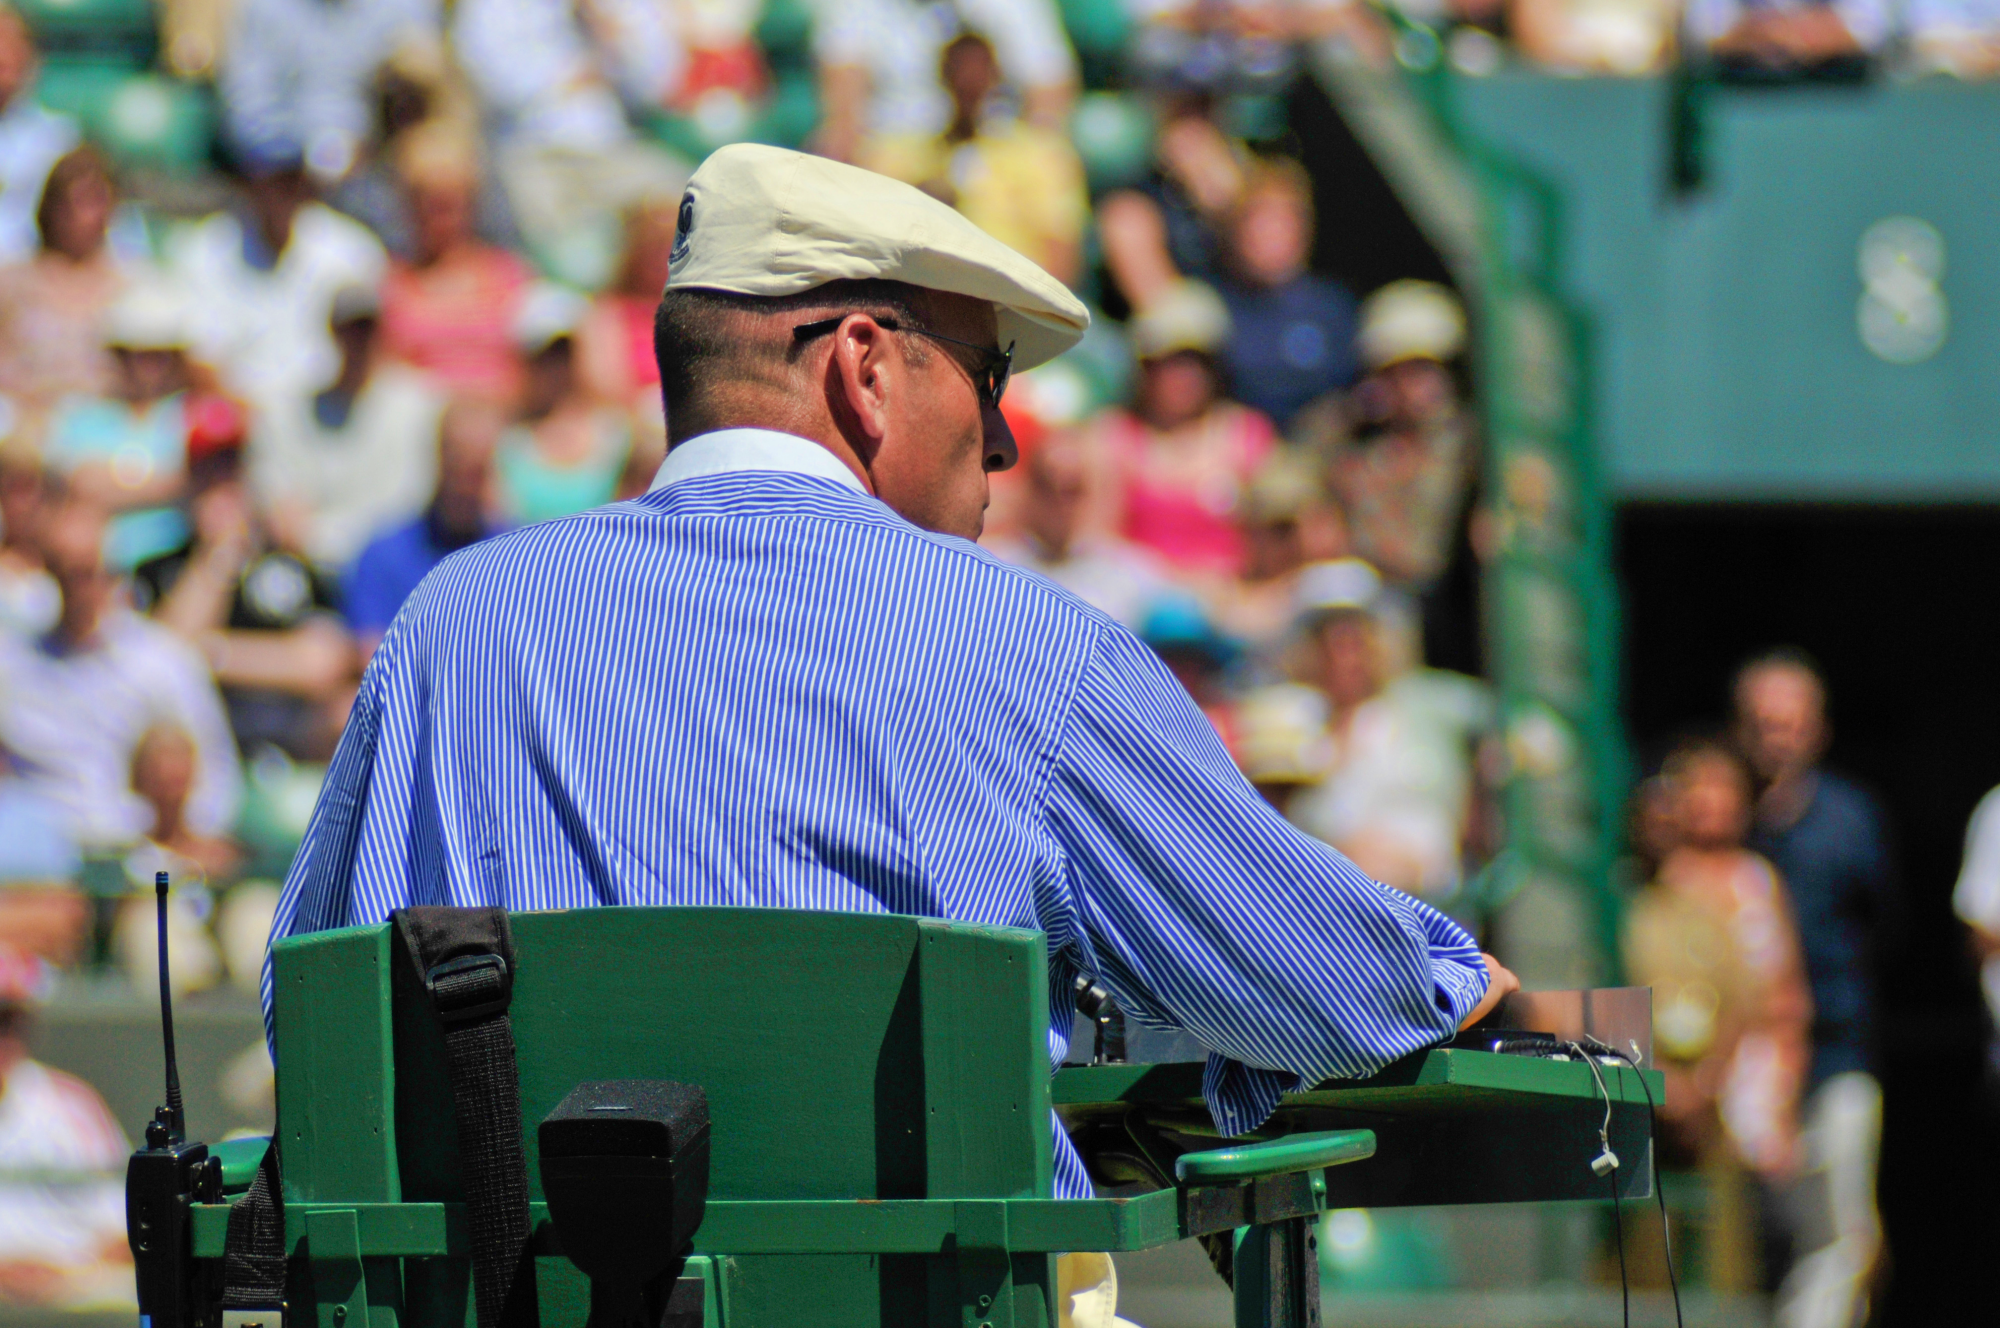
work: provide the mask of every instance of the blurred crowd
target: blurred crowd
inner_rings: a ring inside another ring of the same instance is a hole
[[[1623,953],[1627,981],[1654,989],[1655,1060],[1666,1074],[1662,1165],[1700,1173],[1707,1200],[1693,1234],[1710,1286],[1726,1292],[1774,1291],[1774,1323],[1838,1328],[1866,1321],[1884,1263],[1876,1187],[1882,1125],[1878,972],[1900,923],[1899,893],[1882,816],[1871,795],[1822,764],[1831,734],[1825,680],[1809,657],[1778,649],[1746,663],[1735,679],[1733,724],[1680,742],[1639,789],[1633,804]]]

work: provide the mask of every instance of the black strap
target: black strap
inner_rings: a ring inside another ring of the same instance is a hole
[[[248,1192],[230,1208],[225,1239],[221,1304],[224,1310],[275,1310],[286,1303],[286,1271],[285,1218],[278,1149],[274,1138],[266,1151]]]
[[[443,1028],[470,1229],[478,1328],[538,1328],[538,1310],[534,1262],[529,1246],[529,1210],[516,1051],[509,1012],[515,958],[505,910],[415,906],[394,915]]]

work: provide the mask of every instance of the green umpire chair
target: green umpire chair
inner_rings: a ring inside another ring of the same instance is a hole
[[[1291,1095],[1258,1140],[1219,1141],[1199,1104],[1200,1065],[1095,1066],[1049,1074],[1047,953],[1041,933],[898,916],[735,909],[609,908],[511,915],[511,1006],[540,1324],[584,1325],[592,1290],[560,1245],[575,1229],[549,1219],[535,1129],[582,1085],[647,1079],[696,1086],[706,1094],[706,1198],[678,1286],[698,1281],[697,1317],[664,1321],[714,1328],[793,1328],[797,1325],[1054,1328],[1058,1252],[1133,1250],[1203,1235],[1233,1254],[1238,1328],[1318,1324],[1317,1216],[1329,1206],[1644,1195],[1650,1134],[1637,1073],[1614,1075],[1607,1094],[1584,1067],[1455,1050],[1419,1054],[1371,1080]],[[274,1014],[290,1328],[455,1328],[473,1321],[473,1242],[444,1033],[402,931],[387,924],[296,937],[274,946]],[[256,1169],[262,1143],[220,1145],[224,1200],[193,1207],[191,1253],[197,1264],[223,1256],[231,1206]],[[1050,1105],[1058,1100],[1098,1174],[1114,1198],[1054,1199]],[[1602,1113],[1630,1165],[1607,1186],[1587,1171]],[[1405,1157],[1377,1156],[1377,1137],[1403,1140]]]

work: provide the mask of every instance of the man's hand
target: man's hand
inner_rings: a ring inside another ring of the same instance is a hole
[[[1461,1022],[1459,1027],[1461,1031],[1472,1026],[1488,1015],[1505,996],[1520,989],[1519,979],[1491,955],[1483,952],[1481,957],[1489,973],[1489,988],[1480,1001]]]

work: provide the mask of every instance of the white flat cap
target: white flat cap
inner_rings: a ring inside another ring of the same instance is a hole
[[[694,172],[682,199],[667,289],[710,289],[763,298],[795,295],[831,281],[880,279],[990,301],[996,309],[999,345],[1015,344],[1015,368],[1035,368],[1078,342],[1090,322],[1086,308],[1061,282],[945,205],[908,185],[853,166],[770,146],[739,144],[718,149]]]

